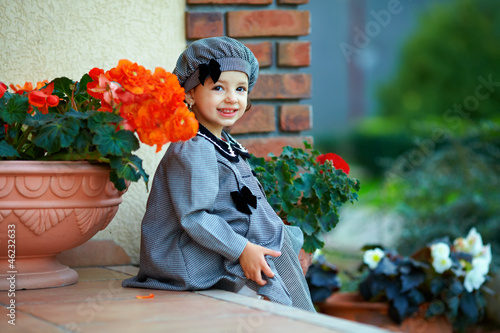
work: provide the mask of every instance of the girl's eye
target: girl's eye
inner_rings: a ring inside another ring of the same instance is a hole
[[[243,92],[247,91],[247,88],[242,86],[240,87],[239,88],[238,86],[237,91]]]
[[[222,86],[216,86],[212,88],[214,89],[212,90],[219,91],[223,90]]]

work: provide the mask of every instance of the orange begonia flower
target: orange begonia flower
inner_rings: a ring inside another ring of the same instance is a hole
[[[48,107],[56,107],[59,103],[59,99],[56,95],[52,95],[54,88],[54,83],[52,82],[46,87],[42,89],[38,90],[34,90],[30,92],[28,98],[30,104],[38,108],[42,114],[48,114]]]
[[[106,77],[111,81],[115,81],[121,85],[125,89],[129,91],[134,94],[139,95],[143,94],[149,90],[148,82],[151,75],[151,71],[137,64],[125,59],[121,59],[116,67],[106,72]]]
[[[22,87],[19,85],[9,84],[10,88],[16,93],[21,95],[25,92],[31,92],[33,89],[33,84],[30,82],[25,82],[24,86]]]
[[[178,108],[170,122],[171,129],[170,130],[170,141],[174,142],[179,141],[184,141],[189,139],[195,136],[198,130],[199,124],[195,117],[194,113],[189,111],[187,107],[184,104]]]
[[[29,92],[28,93],[34,90],[39,90],[49,83],[48,79],[43,81],[39,82],[37,82],[36,88],[33,88],[33,84],[30,82],[25,82],[24,86],[22,87],[19,85],[9,84],[10,88],[17,94],[21,95],[25,92]]]

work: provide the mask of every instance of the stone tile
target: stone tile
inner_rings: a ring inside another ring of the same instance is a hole
[[[122,280],[104,280],[102,281],[82,281],[74,285],[64,287],[29,290],[24,290],[16,291],[16,304],[51,303],[76,302],[97,300],[98,301],[104,301],[112,299],[118,299],[131,298],[135,299],[136,295],[148,295],[152,292],[156,297],[169,296],[186,296],[189,292],[181,292],[158,290],[143,289],[137,288],[123,288],[121,285]],[[8,304],[9,300],[7,293],[0,293],[0,303],[4,304]]]
[[[276,316],[268,316],[251,314],[246,316],[241,316],[213,318],[204,317],[189,321],[181,320],[176,320],[149,322],[126,322],[111,324],[82,325],[78,327],[79,331],[85,333],[105,333],[109,332],[132,333],[143,331],[150,332],[156,332],[211,333],[255,332],[278,333],[286,332],[289,333],[300,333],[307,332],[322,333],[331,332],[329,333],[341,332],[320,327]]]
[[[139,267],[128,265],[124,265],[120,266],[106,266],[105,268],[116,271],[133,276],[137,275],[137,274],[139,271]]]
[[[244,316],[261,311],[241,306],[236,306],[197,294],[190,293],[188,297],[162,297],[150,299],[127,299],[96,301],[73,302],[45,304],[27,304],[19,306],[21,310],[32,314],[37,317],[65,327],[75,326],[79,329],[84,326],[105,325],[128,322],[132,324],[166,321],[176,321],[187,322],[208,320],[214,318]]]
[[[17,333],[21,332],[26,333],[62,333],[66,331],[49,322],[36,318],[29,314],[23,312],[17,309],[15,315],[15,326],[8,323],[6,308],[4,307],[0,307],[0,332],[5,333],[11,333],[9,332]]]
[[[89,267],[85,268],[75,268],[74,270],[78,273],[80,282],[87,281],[110,280],[123,280],[128,278],[131,276],[118,271],[100,267]]]

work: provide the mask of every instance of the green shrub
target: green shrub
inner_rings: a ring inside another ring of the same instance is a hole
[[[402,128],[410,133],[427,134],[437,126],[446,126],[451,132],[462,133],[471,124],[476,124],[482,119],[499,119],[498,112],[500,106],[500,42],[500,2],[488,0],[457,0],[441,4],[436,4],[422,16],[415,34],[409,38],[402,51],[400,64],[396,76],[379,89],[380,115],[399,122]]]
[[[410,156],[415,150],[411,150],[399,157],[389,171],[382,195],[395,205],[396,211],[403,217],[404,225],[398,248],[400,252],[409,254],[427,242],[446,235],[455,238],[465,234],[473,226],[483,235],[484,243],[492,243],[493,259],[497,267],[500,263],[500,126],[488,122],[472,129],[463,138],[451,137],[434,151],[420,152],[423,158],[411,160]]]

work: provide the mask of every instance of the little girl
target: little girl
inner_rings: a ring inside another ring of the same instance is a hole
[[[186,93],[186,102],[200,123],[198,135],[187,142],[176,142],[171,144],[156,171],[142,224],[140,267],[138,275],[122,282],[124,287],[133,287],[175,290],[196,290],[216,288],[244,294],[264,297],[273,302],[289,305],[315,312],[297,255],[303,243],[302,231],[295,227],[285,226],[266,200],[265,193],[246,160],[250,156],[245,148],[223,131],[224,127],[233,125],[249,107],[248,94],[256,83],[259,68],[257,60],[251,51],[241,43],[228,37],[216,37],[199,40],[193,43],[180,55],[174,71]]]

